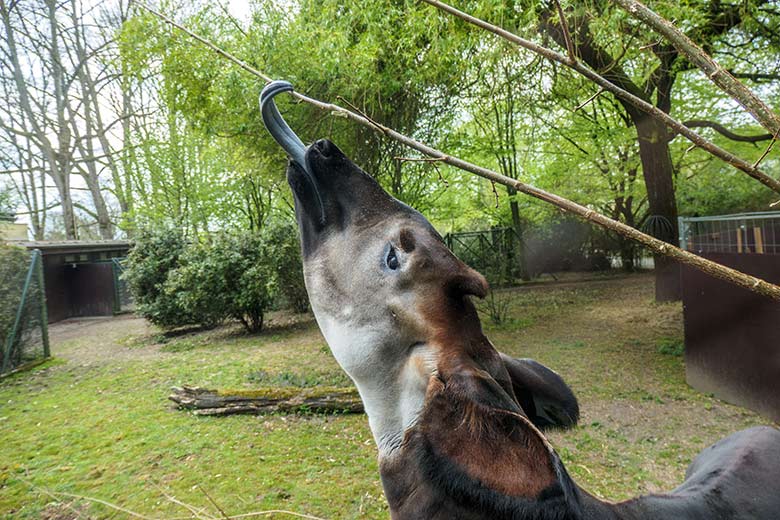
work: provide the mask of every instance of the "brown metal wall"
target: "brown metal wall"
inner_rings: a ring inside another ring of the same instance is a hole
[[[683,265],[682,273],[685,337],[686,378],[689,384],[700,391],[711,393],[724,400],[753,409],[776,421],[780,421],[780,303],[705,274],[698,270]],[[780,283],[780,255],[752,254],[709,253],[702,256],[774,283]]]
[[[70,317],[70,307],[68,286],[65,275],[64,268],[61,259],[58,255],[43,256],[44,272],[48,318],[50,323],[56,322]]]
[[[78,264],[74,267],[66,266],[66,270],[70,294],[70,311],[72,317],[97,316],[113,315],[114,301],[114,283],[111,263],[87,263],[85,264]]]

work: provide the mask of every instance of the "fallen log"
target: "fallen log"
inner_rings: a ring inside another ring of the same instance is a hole
[[[192,410],[195,415],[217,416],[239,414],[304,413],[333,414],[354,413],[363,413],[364,409],[357,391],[352,388],[326,387],[298,388],[270,388],[251,390],[215,390],[198,387],[183,386],[171,388],[173,392],[169,397],[179,409]]]

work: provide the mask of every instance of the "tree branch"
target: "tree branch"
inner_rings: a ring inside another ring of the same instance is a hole
[[[763,134],[750,136],[740,135],[729,130],[722,125],[716,122],[705,120],[689,120],[682,123],[689,128],[710,128],[716,131],[725,137],[733,141],[755,143],[773,139],[773,134]]]
[[[780,134],[780,117],[765,103],[726,70],[717,63],[701,48],[680,30],[637,0],[613,0],[631,15],[647,25],[670,41],[679,52],[704,72],[706,76],[722,90],[728,94],[742,106],[765,128],[774,136]]]
[[[766,73],[742,73],[729,70],[728,72],[736,78],[744,79],[748,79],[752,81],[758,82],[767,81],[775,81],[780,80],[780,74]]]
[[[510,32],[454,8],[437,0],[422,0],[439,9],[499,36],[521,47],[536,53],[552,61],[560,63],[572,69],[627,103],[664,123],[673,130],[689,139],[696,146],[742,171],[776,192],[780,193],[780,182],[755,166],[712,143],[650,103],[610,81],[603,76],[579,62],[571,63],[567,57],[557,52],[520,37]],[[614,69],[609,75],[614,75]]]

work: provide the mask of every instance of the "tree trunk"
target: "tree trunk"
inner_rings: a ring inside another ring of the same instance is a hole
[[[619,244],[622,269],[627,272],[632,272],[636,269],[635,262],[635,246],[634,242],[623,237],[619,237],[620,245]]]
[[[97,178],[97,173],[92,171],[87,171],[83,176],[90,192],[92,196],[93,205],[95,206],[95,214],[100,237],[104,240],[109,240],[113,239],[114,233],[113,227],[106,203],[100,188],[99,182]]]
[[[514,249],[516,271],[512,274],[519,277],[525,281],[529,281],[530,277],[527,269],[523,239],[523,231],[518,204],[515,196],[517,192],[512,187],[507,187],[510,200],[510,206],[513,229],[515,236],[515,240],[513,241]]]
[[[646,114],[632,111],[631,115],[636,127],[643,173],[648,196],[649,212],[652,217],[661,217],[667,220],[669,224],[668,232],[656,237],[674,245],[678,243],[677,211],[673,175],[673,166],[669,149],[668,131],[664,125]],[[656,302],[675,301],[681,298],[680,272],[678,263],[666,256],[655,254],[654,258],[656,278],[655,288]]]

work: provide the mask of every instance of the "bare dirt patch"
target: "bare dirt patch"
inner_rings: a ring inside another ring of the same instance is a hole
[[[144,319],[132,314],[125,314],[112,317],[78,318],[70,319],[52,324],[49,328],[52,355],[82,366],[86,366],[140,359],[162,355],[159,345],[129,346],[128,343],[133,337],[150,335],[158,330]]]

